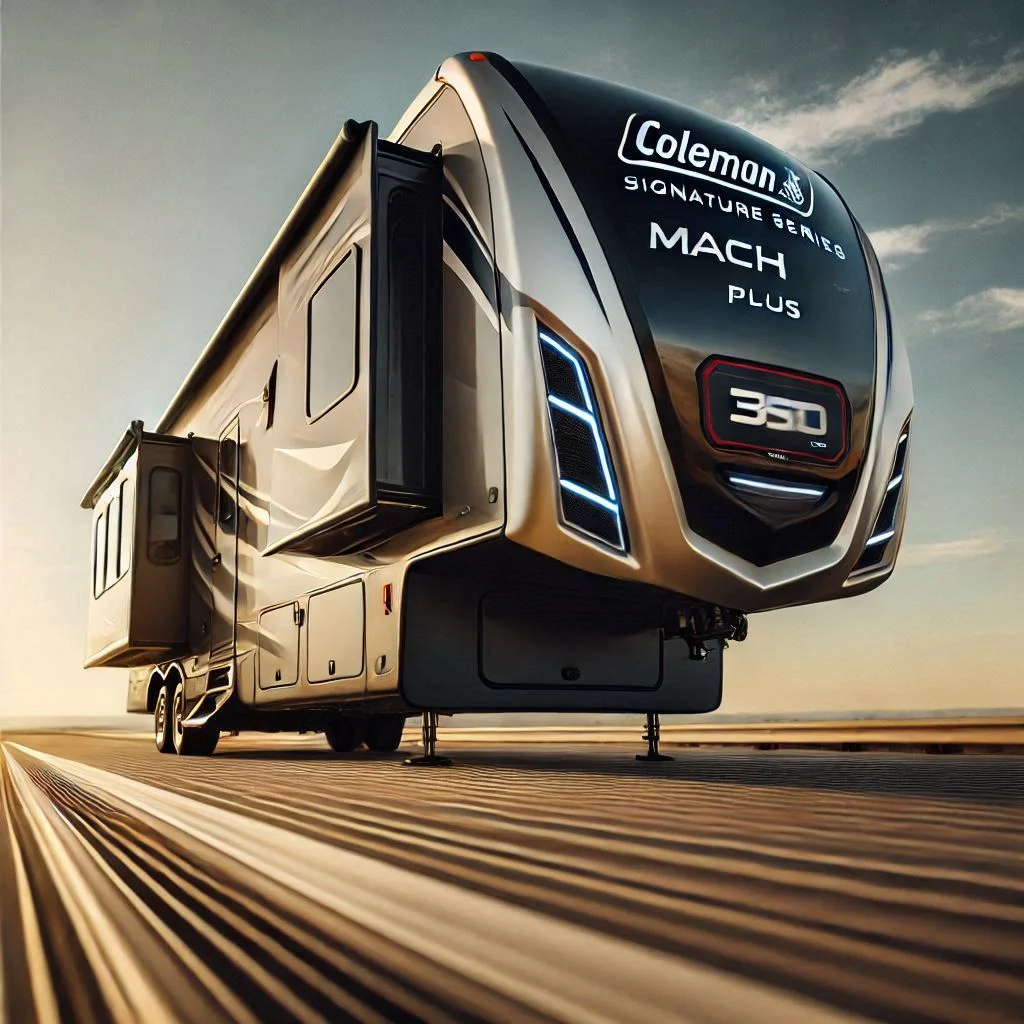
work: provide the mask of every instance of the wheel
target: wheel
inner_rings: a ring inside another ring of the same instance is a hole
[[[169,710],[170,702],[170,692],[167,686],[163,684],[158,691],[154,714],[154,737],[157,750],[161,753],[174,753],[174,748]]]
[[[376,714],[370,716],[366,724],[365,737],[366,746],[372,751],[383,752],[392,752],[398,749],[404,731],[405,719],[403,715],[397,714]]]
[[[179,679],[173,687],[171,699],[171,728],[174,749],[177,754],[184,756],[208,756],[214,752],[219,738],[219,729],[208,725],[197,727],[185,728],[183,724],[185,705],[184,682]]]
[[[366,719],[356,716],[341,714],[336,714],[325,729],[325,735],[328,743],[332,749],[338,752],[352,752],[363,743],[366,726]]]

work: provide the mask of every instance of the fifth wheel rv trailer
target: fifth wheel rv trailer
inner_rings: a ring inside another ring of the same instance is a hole
[[[133,422],[81,502],[93,512],[93,575],[86,666],[129,666],[128,711],[152,714],[161,752],[211,753],[222,730],[323,731],[334,750],[396,750],[407,717],[423,714],[426,763],[434,763],[437,713],[526,711],[627,712],[647,715],[649,755],[657,756],[658,714],[712,712],[721,702],[723,650],[746,635],[748,613],[864,594],[892,574],[907,506],[912,390],[906,352],[892,333],[880,269],[867,237],[837,191],[822,175],[744,131],[677,103],[615,84],[476,52],[448,58],[385,140],[374,122],[348,122],[154,431]]]

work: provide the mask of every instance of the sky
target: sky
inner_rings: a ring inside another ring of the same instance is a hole
[[[678,100],[740,124],[824,172],[843,193],[880,252],[898,330],[910,351],[916,403],[910,509],[898,568],[885,586],[863,597],[751,617],[750,638],[727,652],[725,712],[759,714],[1024,708],[1024,529],[1024,259],[1024,6],[1018,2],[889,2],[562,0],[378,0],[374,4],[331,0],[3,0],[0,16],[0,594],[0,716],[110,714],[124,710],[126,670],[82,670],[89,583],[90,515],[78,507],[83,493],[131,418],[154,426],[347,118],[376,120],[387,133],[445,56],[474,48],[608,78]]]

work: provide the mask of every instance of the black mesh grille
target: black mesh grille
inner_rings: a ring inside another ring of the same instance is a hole
[[[875,533],[886,532],[895,528],[895,523],[901,487],[897,486],[887,493],[875,527]]]
[[[563,488],[562,493],[563,513],[567,521],[584,531],[617,548],[623,547],[623,540],[619,533],[618,518],[615,513],[600,506],[585,498]]]
[[[592,429],[589,424],[577,417],[552,405],[550,412],[560,477],[578,484],[604,498],[609,498],[607,482],[601,467],[599,454]]]
[[[549,344],[542,344],[541,348],[544,364],[544,369],[547,382],[548,393],[582,409],[586,408],[586,401],[581,389],[577,371],[570,361]]]
[[[873,568],[881,563],[888,546],[887,542],[880,542],[865,548],[864,552],[857,564],[856,570],[860,570]]]
[[[909,435],[906,435],[906,439],[898,447],[893,473],[893,479],[903,474],[909,441]]]

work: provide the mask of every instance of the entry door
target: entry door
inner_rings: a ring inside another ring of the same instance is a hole
[[[210,660],[212,666],[229,660],[235,652],[238,585],[237,578],[239,513],[238,506],[239,454],[239,424],[236,418],[220,437],[217,462],[217,498],[214,531],[214,552],[212,572],[213,608]]]

